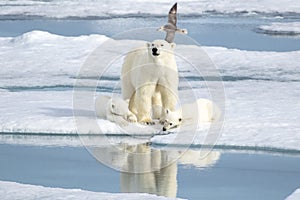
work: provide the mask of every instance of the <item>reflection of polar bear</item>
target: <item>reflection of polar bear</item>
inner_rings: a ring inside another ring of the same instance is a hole
[[[164,150],[151,148],[149,143],[130,145],[131,144],[121,143],[118,142],[113,145],[107,145],[109,146],[102,145],[92,148],[93,155],[98,159],[110,166],[121,171],[120,178],[120,188],[122,193],[149,193],[173,198],[177,196],[177,164],[188,165],[194,166],[198,168],[204,168],[213,166],[218,160],[221,154],[216,151],[209,152],[204,150],[192,149],[185,150],[181,148],[177,149],[168,149]]]
[[[184,121],[189,121],[193,123],[197,123],[210,122],[217,121],[220,116],[221,112],[217,105],[211,101],[207,99],[200,99],[202,98],[198,99],[194,103],[188,104],[184,104],[182,107],[175,111],[171,111],[167,109],[165,110],[164,115],[164,122],[163,131],[179,126]],[[195,113],[195,110],[198,110],[198,113]]]
[[[95,105],[96,115],[101,118],[107,119],[110,121],[115,122],[120,125],[123,126],[128,125],[128,121],[132,122],[136,122],[137,121],[136,117],[133,113],[129,111],[128,106],[128,101],[126,101],[120,98],[116,97],[111,98],[111,97],[100,95],[100,96],[96,98]]]
[[[151,149],[151,146],[143,144],[139,144],[135,146],[128,146],[124,152],[128,152],[127,161],[123,165],[123,169],[131,172],[122,172],[120,180],[121,186],[121,192],[146,193],[155,194],[161,196],[172,197],[176,197],[177,191],[177,169],[176,158],[170,158],[167,151],[163,151],[156,149]]]
[[[129,108],[137,117],[139,122],[152,123],[151,110],[155,106],[162,107],[166,109],[174,110],[177,103],[178,83],[178,74],[177,67],[173,51],[176,45],[173,43],[169,43],[163,40],[155,40],[154,42],[150,43],[141,48],[134,50],[127,54],[124,60],[121,77],[122,83],[122,94],[124,99],[130,99]],[[159,118],[160,113],[159,111],[154,113],[153,118]]]

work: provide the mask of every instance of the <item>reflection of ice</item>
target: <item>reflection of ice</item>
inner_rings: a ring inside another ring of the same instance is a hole
[[[220,157],[220,153],[215,151],[210,152],[193,150],[182,151],[182,150],[172,150],[152,149],[147,143],[134,145],[121,144],[114,146],[93,148],[92,152],[95,157],[112,167],[121,170],[121,177],[120,181],[121,187],[121,192],[132,193],[140,192],[145,193],[156,194],[161,196],[176,197],[177,191],[177,164],[188,165],[192,165],[201,168],[209,167],[215,164]]]
[[[219,152],[215,151],[208,152],[197,150],[188,150],[179,158],[178,163],[184,165],[190,165],[194,166],[198,168],[205,168],[213,166],[219,159],[221,154]]]

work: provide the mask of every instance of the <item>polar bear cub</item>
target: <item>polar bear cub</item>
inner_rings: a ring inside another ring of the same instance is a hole
[[[220,116],[221,112],[219,108],[216,104],[209,100],[200,98],[201,99],[198,99],[194,102],[189,104],[185,104],[180,108],[173,112],[167,109],[165,111],[164,121],[163,124],[163,131],[165,131],[180,126],[183,121],[188,121],[192,123],[198,123],[196,124],[207,122],[212,122],[218,120]],[[198,113],[194,111],[198,109]]]
[[[102,95],[101,95],[96,98],[95,105],[95,107],[96,115],[101,118],[109,120],[109,121],[114,122],[121,126],[126,126],[130,123],[127,122],[136,122],[137,120],[136,116],[128,109],[128,101],[123,100],[122,98],[116,97],[110,97]]]
[[[174,54],[175,43],[169,43],[164,40],[156,40],[150,43],[146,43],[145,46],[136,49],[128,53],[125,58],[122,68],[121,76],[122,86],[121,84],[123,99],[130,99],[129,106],[130,111],[136,115],[139,122],[144,123],[151,124],[153,118],[151,115],[153,106],[159,106],[162,108],[174,111],[177,105],[178,87],[178,72]]]

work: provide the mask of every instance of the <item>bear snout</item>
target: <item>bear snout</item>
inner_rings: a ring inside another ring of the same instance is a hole
[[[163,129],[163,131],[166,131],[167,130],[164,126]]]
[[[154,56],[158,56],[159,55],[158,50],[155,46],[153,49],[152,47],[152,53]]]

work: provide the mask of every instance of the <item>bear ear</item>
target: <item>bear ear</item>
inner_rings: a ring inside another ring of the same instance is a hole
[[[115,104],[112,103],[111,106],[112,110],[113,109],[115,108]]]
[[[172,49],[175,49],[176,48],[176,44],[174,43],[172,43],[170,44]]]
[[[149,48],[151,45],[151,43],[147,42],[146,44],[146,48],[147,46]]]

